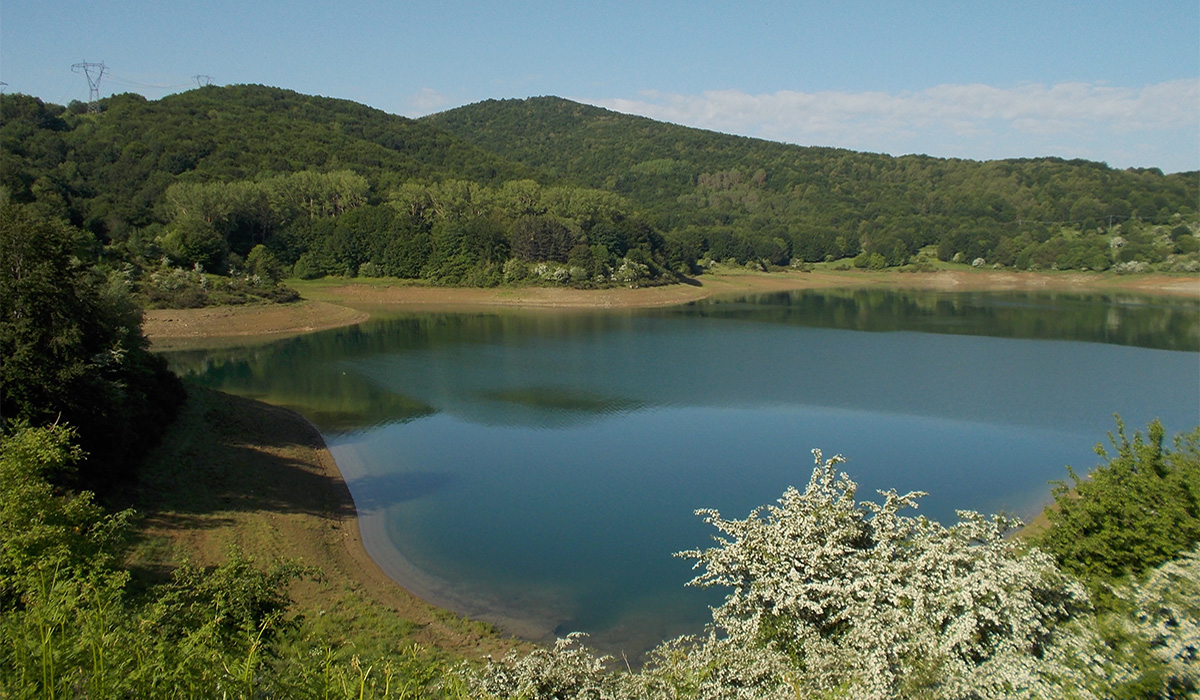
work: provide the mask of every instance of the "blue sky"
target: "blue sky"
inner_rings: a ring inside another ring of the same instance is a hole
[[[210,75],[215,84],[258,83],[358,101],[392,113],[417,116],[489,98],[554,95],[672,122],[806,145],[833,146],[865,151],[985,159],[1047,155],[1105,161],[1115,167],[1158,167],[1168,172],[1200,169],[1200,2],[1193,0],[1128,1],[1010,0],[785,2],[642,2],[316,1],[213,0],[209,2],[0,0],[0,78],[8,92],[22,92],[61,104],[88,97],[87,81],[70,67],[85,60],[106,63],[100,94],[138,92],[152,99],[195,86],[194,75]]]

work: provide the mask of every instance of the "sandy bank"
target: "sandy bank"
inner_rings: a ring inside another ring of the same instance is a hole
[[[259,339],[272,339],[360,323],[370,317],[366,312],[341,305],[318,301],[303,301],[298,303],[211,307],[195,309],[155,309],[146,311],[143,322],[143,332],[152,342],[154,349],[161,350],[190,344],[199,339],[227,339],[233,342],[243,342],[250,338]]]
[[[948,270],[924,273],[879,272],[822,270],[811,272],[756,273],[733,271],[702,275],[691,283],[636,289],[620,288],[593,290],[530,287],[462,288],[420,286],[402,282],[324,280],[297,284],[307,301],[295,304],[147,311],[142,329],[156,349],[270,339],[359,323],[367,319],[372,310],[389,309],[430,310],[473,310],[506,308],[540,310],[647,308],[682,304],[713,296],[763,293],[804,289],[869,287],[942,291],[1052,291],[1090,293],[1125,293],[1200,298],[1200,275],[1179,276],[1167,275],[1120,276],[1097,273],[1037,273],[988,270]]]
[[[354,503],[341,472],[318,431],[298,413],[256,401],[193,387],[182,413],[143,467],[137,488],[137,510],[143,514],[142,539],[133,563],[138,567],[167,571],[186,559],[202,567],[222,562],[233,544],[264,564],[275,559],[291,559],[320,569],[324,578],[295,583],[291,592],[298,610],[308,617],[333,616],[335,629],[346,639],[379,634],[381,625],[369,621],[386,616],[413,641],[470,656],[500,652],[512,646],[480,625],[460,620],[401,587],[373,560],[364,547]]]

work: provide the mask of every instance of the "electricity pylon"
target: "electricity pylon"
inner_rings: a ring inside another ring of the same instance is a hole
[[[99,87],[100,81],[106,68],[104,63],[81,62],[73,65],[72,68],[73,72],[84,74],[89,84],[89,98],[88,113],[98,113]],[[93,79],[93,72],[96,74]]]

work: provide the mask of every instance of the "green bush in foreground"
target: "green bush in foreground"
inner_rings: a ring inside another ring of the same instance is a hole
[[[1191,548],[1200,538],[1200,428],[1174,438],[1174,451],[1164,448],[1164,428],[1157,419],[1148,426],[1146,438],[1136,431],[1131,441],[1118,417],[1118,435],[1108,437],[1117,454],[1111,456],[1100,444],[1095,451],[1106,461],[1084,479],[1068,466],[1072,484],[1059,483],[1054,490],[1055,505],[1047,514],[1052,526],[1036,542],[1055,556],[1063,568],[1096,584],[1109,583],[1128,575],[1140,575]]]
[[[572,634],[551,648],[453,668],[421,646],[394,644],[383,652],[331,644],[327,633],[291,612],[285,586],[306,571],[288,562],[261,568],[236,550],[215,570],[180,567],[169,582],[135,594],[121,565],[130,513],[106,514],[87,494],[56,491],[48,478],[71,468],[80,455],[68,427],[13,424],[0,446],[0,697],[273,698],[671,698],[1190,698],[1200,690],[1200,553],[1194,541],[1170,559],[1105,589],[1109,602],[1097,610],[1084,583],[1058,565],[1053,556],[1006,534],[1019,522],[962,511],[952,527],[904,514],[923,494],[884,491],[880,502],[858,500],[857,485],[839,469],[841,457],[826,460],[815,450],[816,466],[804,492],[789,487],[777,503],[754,510],[744,519],[727,519],[711,509],[697,512],[720,532],[712,548],[682,552],[701,571],[690,585],[732,589],[704,634],[663,642],[640,671],[614,670]],[[1121,452],[1140,464],[1156,454],[1162,430],[1151,425],[1151,444],[1122,438]],[[1166,459],[1178,470],[1195,469],[1196,450],[1179,448]],[[1157,512],[1176,512],[1164,501]]]
[[[305,621],[292,614],[286,588],[295,577],[311,573],[285,561],[263,568],[235,549],[224,565],[208,570],[183,565],[166,583],[139,594],[130,587],[130,573],[122,565],[132,512],[108,514],[93,502],[91,494],[63,492],[50,484],[74,468],[82,453],[73,445],[74,431],[58,424],[38,429],[19,422],[7,427],[0,444],[0,698],[385,698],[437,697],[432,684],[443,675],[434,655],[412,644],[387,658],[361,660],[350,647],[335,647],[314,635]]]

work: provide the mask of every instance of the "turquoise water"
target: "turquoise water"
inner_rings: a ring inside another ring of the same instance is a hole
[[[1200,306],[1196,302],[1061,296],[870,292],[784,294],[640,312],[563,314],[409,314],[251,349],[175,354],[171,360],[193,381],[295,407],[317,422],[342,468],[360,511],[368,550],[399,580],[438,603],[535,638],[586,630],[600,648],[636,654],[664,638],[700,629],[722,593],[684,589],[692,565],[671,552],[709,545],[711,532],[693,513],[696,508],[717,508],[726,516],[743,517],[755,506],[774,501],[789,484],[803,488],[812,470],[811,448],[847,455],[846,469],[868,495],[876,489],[925,490],[921,513],[948,522],[959,508],[1032,516],[1049,498],[1049,481],[1065,477],[1065,464],[1086,470],[1098,462],[1092,450],[1121,415],[1132,430],[1159,416],[1171,432],[1200,425]]]

